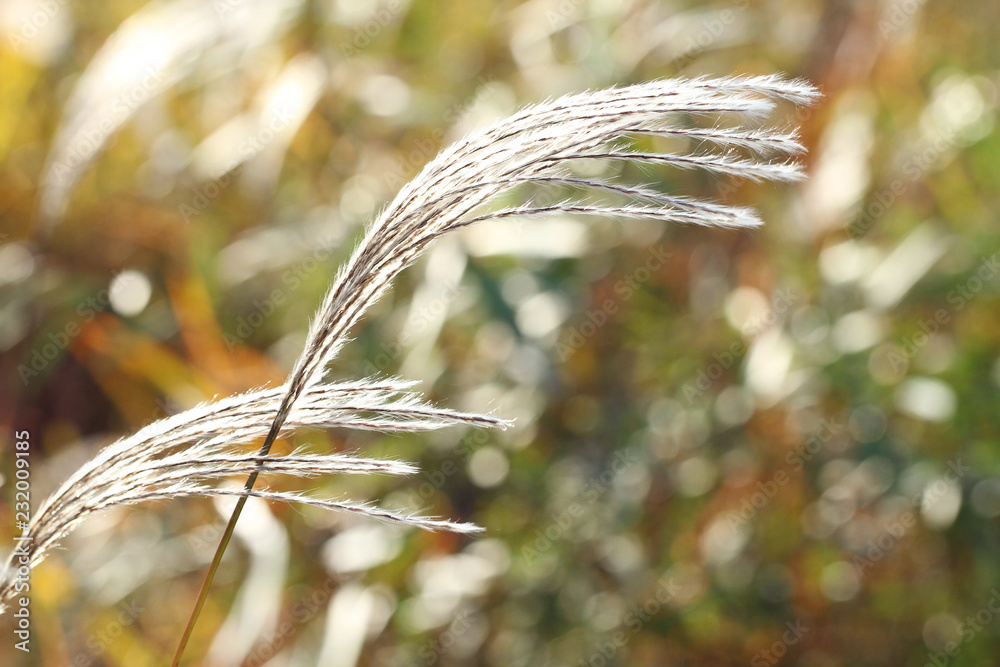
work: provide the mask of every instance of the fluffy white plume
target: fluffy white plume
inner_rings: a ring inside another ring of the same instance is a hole
[[[803,150],[794,133],[739,126],[688,127],[680,123],[689,117],[759,119],[773,108],[775,98],[806,105],[818,96],[814,88],[802,82],[768,76],[715,79],[667,80],[572,95],[528,107],[447,147],[410,182],[369,228],[350,259],[339,272],[312,323],[304,348],[286,385],[230,397],[157,422],[105,448],[59,488],[36,512],[27,533],[32,567],[86,516],[111,506],[186,496],[251,496],[313,505],[426,528],[470,532],[475,526],[389,512],[372,506],[252,488],[256,473],[307,476],[323,474],[408,474],[414,469],[405,463],[358,458],[341,454],[267,456],[269,443],[257,454],[241,449],[268,434],[275,436],[306,427],[346,427],[389,431],[433,429],[455,424],[505,427],[502,419],[433,408],[405,391],[411,384],[396,380],[325,384],[322,376],[362,314],[387,290],[392,280],[438,236],[479,221],[559,212],[647,218],[722,227],[752,227],[761,223],[752,210],[684,198],[645,188],[573,176],[572,163],[582,160],[647,162],[757,180],[791,181],[801,177],[800,166],[788,159]],[[490,209],[489,201],[523,186],[574,192],[572,198],[552,203]],[[696,146],[691,153],[650,153],[628,148],[628,138],[643,136],[686,140]],[[246,472],[255,474],[245,489],[218,488],[206,482]],[[0,587],[0,603],[13,593],[13,555]],[[617,203],[600,203],[595,193],[618,199]]]

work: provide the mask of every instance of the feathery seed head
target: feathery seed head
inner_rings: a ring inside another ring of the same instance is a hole
[[[322,376],[360,317],[388,288],[393,278],[439,236],[479,221],[557,213],[652,219],[720,227],[755,227],[761,222],[751,209],[694,200],[646,188],[573,175],[573,164],[593,160],[655,164],[755,180],[793,181],[802,178],[800,166],[788,158],[804,152],[795,132],[745,127],[745,120],[765,116],[779,99],[801,106],[815,101],[818,92],[805,82],[772,76],[657,81],[570,95],[522,109],[508,118],[470,134],[441,151],[398,195],[373,223],[347,263],[339,271],[310,327],[305,346],[286,385],[241,394],[203,405],[156,422],[104,448],[43,502],[28,527],[28,560],[32,568],[86,517],[109,507],[186,496],[250,496],[363,514],[376,519],[426,528],[475,533],[477,526],[391,512],[373,506],[254,488],[217,488],[211,481],[236,474],[286,474],[306,477],[323,474],[410,474],[415,470],[409,464],[337,454],[293,453],[282,457],[244,451],[271,431],[278,436],[303,428],[349,427],[382,431],[422,431],[458,424],[505,428],[509,423],[498,418],[431,407],[407,391],[413,384],[396,379],[324,384]],[[490,200],[523,186],[576,193],[555,203],[489,208]],[[643,136],[685,140],[697,147],[691,152],[646,152],[631,148],[625,139]],[[684,127],[676,119],[682,117],[734,117],[737,126]],[[0,605],[14,594],[13,553],[0,580]],[[597,194],[614,199],[604,204]]]

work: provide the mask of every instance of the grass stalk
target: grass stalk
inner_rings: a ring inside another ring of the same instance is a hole
[[[254,487],[263,463],[258,461],[258,469],[250,473],[244,486],[245,494],[238,497],[236,504],[232,512],[208,570],[200,588],[196,601],[171,662],[171,667],[179,667],[184,652],[205,603],[216,573],[233,534],[237,523],[251,491]],[[284,401],[275,418],[258,454],[260,458],[268,455],[287,414]]]

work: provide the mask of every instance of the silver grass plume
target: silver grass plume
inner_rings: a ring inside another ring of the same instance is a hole
[[[237,489],[217,488],[204,482],[255,471],[308,477],[323,474],[375,474],[404,475],[416,472],[413,466],[398,461],[366,459],[337,453],[310,454],[299,451],[265,458],[246,453],[245,446],[260,440],[267,432],[268,419],[274,414],[288,385],[231,396],[214,403],[204,404],[146,426],[138,432],[105,447],[51,494],[33,515],[22,547],[10,555],[0,589],[0,603],[13,595],[17,575],[14,566],[25,561],[32,568],[44,559],[63,537],[90,515],[113,506],[185,496],[218,496],[239,494]],[[343,427],[383,431],[423,431],[464,423],[486,426],[506,426],[507,422],[491,417],[434,408],[423,403],[416,395],[407,391],[414,383],[393,379],[388,380],[316,385],[298,401],[281,433],[290,433],[299,429]],[[427,528],[467,532],[476,530],[476,526],[386,511],[365,505],[298,494],[255,490],[253,496],[366,514],[375,518]]]
[[[257,473],[287,474],[305,477],[323,474],[409,474],[415,469],[406,463],[336,454],[294,453],[269,457],[270,444],[276,437],[304,428],[350,427],[383,431],[420,431],[461,423],[502,428],[509,423],[491,416],[455,412],[431,407],[407,391],[413,384],[397,379],[325,384],[323,375],[360,317],[387,290],[393,279],[439,236],[479,221],[557,213],[646,218],[721,227],[755,227],[761,222],[753,210],[673,196],[651,189],[574,176],[571,167],[576,160],[608,160],[653,163],[756,180],[794,181],[803,177],[800,166],[789,158],[804,151],[794,131],[765,130],[747,125],[771,111],[777,99],[805,106],[819,95],[808,83],[769,76],[712,79],[666,80],[570,95],[524,109],[447,147],[413,179],[375,220],[333,282],[311,324],[305,347],[285,385],[233,396],[160,420],[104,448],[44,501],[33,516],[21,547],[10,555],[0,583],[0,605],[14,594],[18,563],[34,567],[85,517],[112,506],[187,496],[253,496],[363,514],[378,519],[430,529],[474,532],[476,525],[386,511],[370,505],[253,488]],[[597,192],[618,199],[618,203],[601,203],[585,195],[551,203],[489,209],[490,200],[525,185]],[[625,139],[642,136],[686,139],[700,147],[689,153],[650,153],[621,147]],[[738,118],[743,123],[734,127],[690,128],[670,120],[681,116]],[[218,488],[210,483],[220,478],[251,473],[244,489]],[[264,448],[249,454],[246,447],[267,434]]]

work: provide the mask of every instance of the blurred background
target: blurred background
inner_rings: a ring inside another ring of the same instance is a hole
[[[559,217],[473,228],[436,244],[368,315],[331,371],[340,379],[392,373],[416,380],[436,404],[517,418],[508,432],[446,431],[412,437],[339,432],[301,434],[294,443],[415,461],[424,473],[409,479],[316,479],[315,491],[476,522],[487,529],[479,539],[412,531],[300,507],[249,504],[187,652],[190,665],[753,665],[994,665],[1000,650],[1000,347],[998,193],[1000,178],[998,3],[985,0],[448,1],[10,0],[0,5],[0,436],[3,443],[0,536],[13,543],[13,433],[29,430],[34,504],[107,442],[199,402],[284,379],[301,348],[310,315],[363,227],[444,144],[523,105],[568,92],[675,76],[782,72],[814,81],[826,96],[814,109],[780,109],[776,124],[802,126],[810,179],[796,186],[754,185],[692,173],[633,169],[622,178],[693,196],[758,207],[767,225],[748,233]],[[161,666],[169,661],[219,537],[223,509],[208,501],[186,500],[110,512],[85,523],[32,575],[33,652],[16,652],[10,616],[1,619],[0,664]]]

